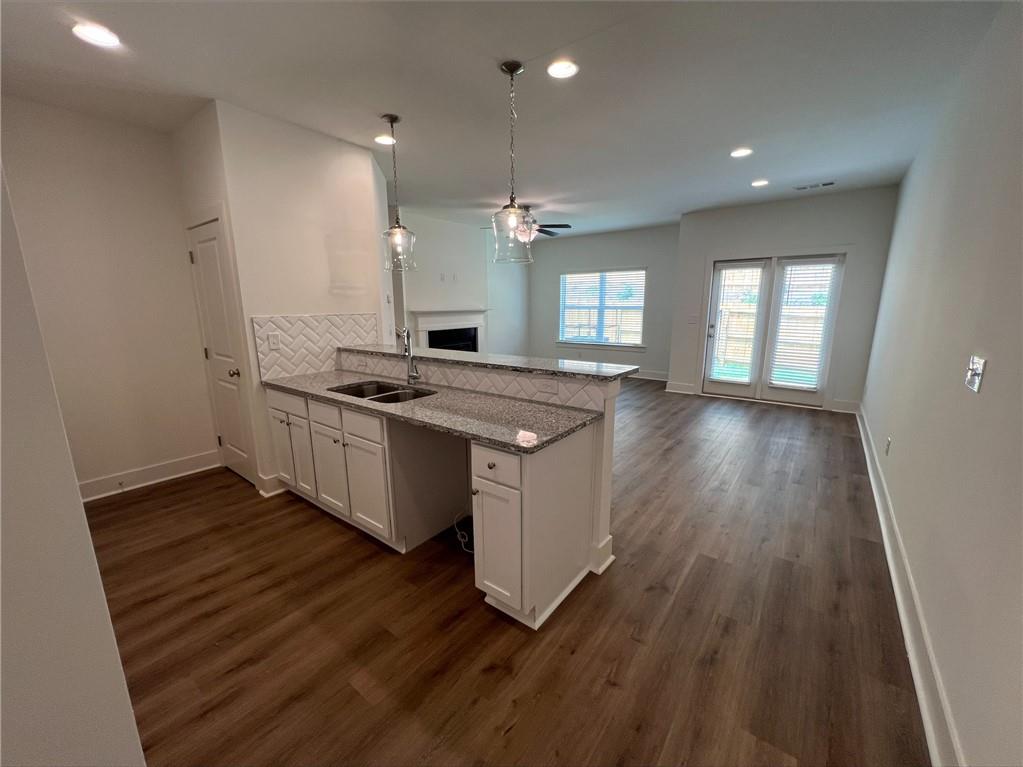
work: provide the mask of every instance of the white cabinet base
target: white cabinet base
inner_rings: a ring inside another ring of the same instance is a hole
[[[488,595],[484,598],[485,603],[495,608],[535,630],[539,629],[555,610],[569,595],[590,571],[588,568],[584,568],[576,576],[553,601],[546,606],[541,613],[537,614],[535,607],[526,613],[511,607]]]

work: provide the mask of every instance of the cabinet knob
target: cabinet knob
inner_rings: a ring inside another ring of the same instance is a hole
[[[339,444],[341,440],[334,438],[333,441],[334,444]]]
[[[240,377],[240,369],[236,368],[237,369],[229,370],[228,372],[228,376],[231,377]]]
[[[474,496],[478,495],[480,491],[478,489],[474,488],[472,488],[471,493]]]
[[[496,463],[494,462],[488,462],[487,467],[488,469],[492,470],[496,468]]]

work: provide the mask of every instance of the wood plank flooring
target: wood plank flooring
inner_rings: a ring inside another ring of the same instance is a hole
[[[589,575],[538,633],[487,607],[473,584],[472,562],[448,533],[401,557],[288,493],[267,500],[229,471],[217,470],[88,504],[88,516],[149,767],[200,765],[682,765],[923,765],[927,754],[857,427],[853,416],[754,403],[666,394],[661,383],[630,381],[623,388],[617,421],[612,530],[617,560],[603,576]]]

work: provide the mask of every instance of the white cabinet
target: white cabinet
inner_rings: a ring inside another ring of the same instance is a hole
[[[309,423],[307,419],[289,415],[288,420],[294,460],[295,485],[298,490],[312,497],[316,497],[316,481],[310,431]]]
[[[350,516],[348,476],[342,431],[314,422],[311,425],[313,454],[319,501],[331,511],[346,518]],[[309,413],[313,414],[312,406]]]
[[[315,473],[308,420],[270,407],[272,441],[278,467],[278,479],[311,496],[316,497],[316,488]]]
[[[349,493],[352,518],[389,539],[391,535],[390,510],[388,487],[388,468],[384,446],[351,434],[346,431],[344,435],[346,460],[349,480]],[[349,412],[345,411],[343,418],[343,425],[347,422]]]
[[[271,433],[278,471],[278,478],[283,482],[289,485],[295,486],[294,465],[290,432],[288,425],[288,414],[272,407],[269,411],[271,419]]]
[[[518,609],[522,608],[522,497],[520,491],[474,475],[473,480],[473,519],[476,585],[487,594],[513,608]]]

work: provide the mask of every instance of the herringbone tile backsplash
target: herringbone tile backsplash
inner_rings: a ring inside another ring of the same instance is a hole
[[[252,321],[261,379],[265,380],[277,377],[335,370],[337,361],[337,348],[342,345],[377,343],[379,339],[376,313],[342,314],[252,316]],[[270,349],[270,333],[280,333],[280,349]]]

